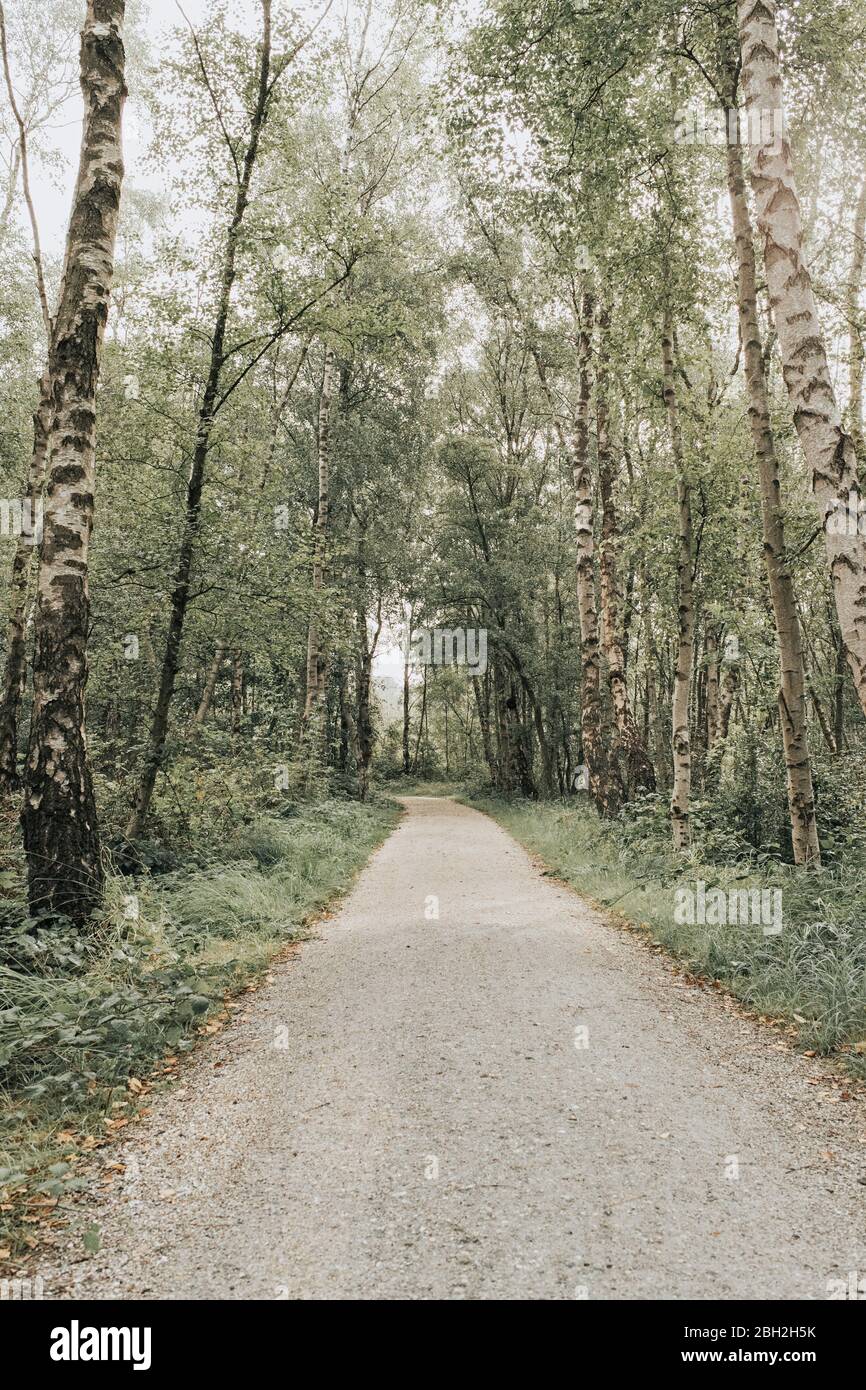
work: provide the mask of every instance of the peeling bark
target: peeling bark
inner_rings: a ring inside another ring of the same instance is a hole
[[[51,405],[42,549],[34,618],[33,703],[22,815],[31,912],[63,913],[82,926],[100,903],[104,878],[96,809],[85,736],[85,693],[88,670],[87,641],[90,622],[88,559],[94,504],[96,393],[102,345],[108,313],[123,170],[121,136],[125,59],[122,35],[124,0],[89,0],[81,38],[80,77],[84,103],[84,120],[80,160],[67,238],[62,284],[49,355]]]
[[[756,268],[751,222],[746,195],[740,146],[727,144],[727,174],[738,266],[738,312],[745,363],[749,421],[760,483],[764,553],[779,649],[781,682],[778,699],[786,772],[787,795],[795,863],[819,867],[820,857],[806,723],[806,689],[802,640],[792,576],[788,566],[779,471],[770,419],[766,377],[757,307]]]
[[[763,242],[764,264],[789,399],[822,521],[836,608],[860,705],[866,713],[866,545],[857,525],[852,528],[841,525],[853,507],[855,524],[862,518],[861,493],[854,440],[843,431],[831,380],[824,339],[809,273],[804,259],[801,215],[789,142],[780,122],[783,97],[775,0],[737,0],[743,83],[749,119],[752,156],[751,180],[756,200],[758,230]]]

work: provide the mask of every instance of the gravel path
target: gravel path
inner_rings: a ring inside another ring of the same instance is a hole
[[[683,984],[665,961],[538,872],[522,849],[487,817],[446,799],[409,798],[405,819],[368,865],[340,912],[251,998],[243,1016],[201,1050],[123,1148],[128,1173],[111,1194],[78,1213],[101,1226],[103,1245],[97,1257],[83,1256],[80,1228],[44,1275],[46,1295],[103,1298],[827,1298],[827,1280],[866,1270],[866,1120],[861,1100],[848,1101],[819,1064],[791,1053],[717,994]]]

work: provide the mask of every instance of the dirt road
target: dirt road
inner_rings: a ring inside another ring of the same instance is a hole
[[[85,1258],[79,1230],[44,1281],[49,1297],[522,1299],[527,1298],[827,1298],[828,1280],[866,1273],[866,1123],[861,1102],[842,1102],[815,1062],[789,1053],[713,993],[684,986],[661,959],[541,874],[505,832],[481,814],[448,800],[414,798],[402,823],[368,866],[341,910],[251,1001],[242,1018],[201,1051],[125,1147],[126,1176],[110,1197],[80,1214],[101,1228],[100,1254]]]

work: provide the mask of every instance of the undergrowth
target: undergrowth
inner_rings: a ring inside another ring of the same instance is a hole
[[[38,1244],[38,1227],[60,1221],[71,1194],[88,1183],[86,1156],[125,1124],[149,1093],[172,1082],[179,1056],[226,1020],[232,996],[256,979],[284,946],[304,936],[310,917],[343,889],[396,820],[398,809],[392,802],[376,799],[368,804],[330,799],[228,826],[221,838],[187,847],[187,858],[162,856],[156,869],[109,876],[104,910],[85,936],[63,921],[41,926],[26,915],[22,886],[11,869],[4,871],[0,909],[0,1260],[16,1259]]]

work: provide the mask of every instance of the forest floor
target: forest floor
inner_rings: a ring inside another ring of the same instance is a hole
[[[866,1269],[866,1113],[858,1090],[842,1104],[837,1074],[746,1017],[731,997],[690,983],[671,963],[543,874],[510,836],[489,818],[448,798],[407,798],[407,814],[361,875],[339,912],[282,964],[225,1030],[189,1059],[177,1089],[156,1098],[151,1112],[106,1159],[126,1168],[105,1196],[80,1200],[74,1225],[41,1268],[45,1296],[188,1298],[827,1298],[829,1281]],[[83,1229],[100,1231],[100,1249],[86,1253]]]

